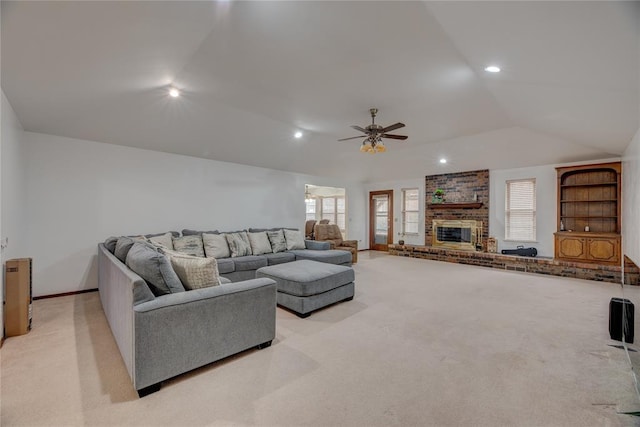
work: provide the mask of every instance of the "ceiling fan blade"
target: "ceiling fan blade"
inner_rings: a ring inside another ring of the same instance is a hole
[[[368,133],[369,132],[365,129],[361,127],[356,125],[354,125],[350,126],[354,129],[364,133]]]
[[[405,126],[405,124],[398,122],[398,123],[388,126],[382,129],[381,129],[380,133],[384,133],[401,128]]]
[[[355,139],[362,138],[366,138],[366,135],[362,135],[364,136],[349,137],[349,138],[338,139],[338,141],[343,141]]]
[[[386,138],[400,140],[405,140],[409,137],[405,135],[404,135],[382,134],[381,136],[382,138]]]

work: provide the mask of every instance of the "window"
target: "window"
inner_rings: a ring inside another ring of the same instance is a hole
[[[402,233],[406,235],[418,234],[419,216],[419,193],[417,188],[410,189],[402,189]]]
[[[341,195],[336,197],[320,197],[321,203],[321,219],[327,219],[333,224],[337,224],[342,232],[344,233],[346,228],[346,219],[345,198]]]
[[[312,198],[307,198],[306,200],[305,198],[306,210],[306,220],[315,220],[316,218],[316,199]]]
[[[505,239],[519,241],[536,241],[536,182],[534,178],[519,180],[511,180],[506,182],[505,213]]]

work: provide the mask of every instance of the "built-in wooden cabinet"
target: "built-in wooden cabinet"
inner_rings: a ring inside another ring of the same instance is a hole
[[[555,235],[555,257],[563,259],[606,264],[615,264],[620,263],[621,206],[620,202],[621,186],[621,162],[557,168],[558,184],[558,200],[557,231]]]

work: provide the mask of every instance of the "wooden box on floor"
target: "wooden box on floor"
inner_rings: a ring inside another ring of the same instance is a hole
[[[5,299],[4,316],[5,335],[8,337],[26,334],[30,331],[32,318],[32,283],[31,279],[32,265],[32,258],[23,258],[21,259],[14,259],[6,261]]]

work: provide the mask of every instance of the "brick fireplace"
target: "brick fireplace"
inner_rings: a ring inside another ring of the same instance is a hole
[[[478,239],[482,246],[482,250],[486,250],[486,244],[489,233],[489,170],[478,170],[474,171],[426,176],[425,181],[425,246],[433,246],[434,238],[434,220],[476,221],[482,224],[478,229]],[[437,206],[431,204],[432,196],[437,188],[443,189],[445,193],[445,202]],[[477,200],[473,200],[475,193]]]

